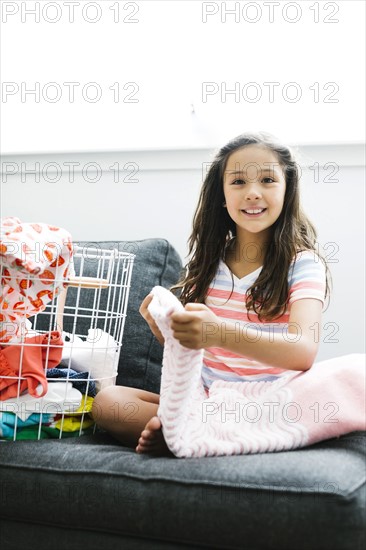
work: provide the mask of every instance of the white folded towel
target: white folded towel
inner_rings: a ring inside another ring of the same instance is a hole
[[[121,346],[116,342],[110,334],[99,329],[89,329],[87,339],[83,340],[77,336],[67,333],[63,333],[64,345],[62,357],[63,363],[68,359],[68,365],[74,370],[78,372],[90,372],[92,380],[95,380],[98,392],[105,387],[115,384],[116,377],[118,373],[118,364]]]
[[[18,397],[0,401],[0,411],[9,412],[16,414],[21,420],[25,421],[34,413],[52,414],[73,413],[80,407],[83,396],[81,392],[73,387],[71,382],[57,382],[49,381],[48,386],[48,390],[44,396],[40,398],[33,397],[28,393],[23,394]],[[38,389],[43,390],[40,384]]]

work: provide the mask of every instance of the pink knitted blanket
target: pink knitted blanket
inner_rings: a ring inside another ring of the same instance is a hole
[[[315,363],[309,371],[289,371],[288,375],[275,381],[235,382],[214,381],[207,394],[201,380],[203,350],[191,350],[182,346],[172,335],[169,317],[173,311],[184,312],[183,306],[172,293],[161,287],[153,287],[153,299],[147,307],[165,338],[162,373],[160,403],[157,413],[161,421],[163,434],[169,449],[176,457],[196,457],[273,452],[299,448],[354,431],[366,430],[365,391],[365,354],[351,354]]]

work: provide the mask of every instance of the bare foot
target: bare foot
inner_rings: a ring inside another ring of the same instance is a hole
[[[161,428],[161,424],[160,420],[157,416],[153,416],[147,423],[139,438],[137,447],[136,448],[136,452],[141,453],[149,453],[161,455],[169,455],[174,456],[169,450],[164,439],[163,434]]]

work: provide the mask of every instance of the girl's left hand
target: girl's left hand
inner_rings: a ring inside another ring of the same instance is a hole
[[[185,311],[181,313],[175,313],[171,315],[171,327],[173,331],[173,336],[179,341],[182,346],[196,350],[216,346],[218,342],[220,329],[220,323],[219,319],[206,305],[197,303],[188,303],[185,307]]]

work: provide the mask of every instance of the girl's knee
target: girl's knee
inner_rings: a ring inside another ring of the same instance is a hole
[[[122,386],[110,386],[105,388],[98,393],[94,399],[91,414],[96,423],[102,425],[107,422],[108,423],[112,420],[116,420],[116,414],[121,405],[122,405],[132,399],[136,391],[135,389]]]

